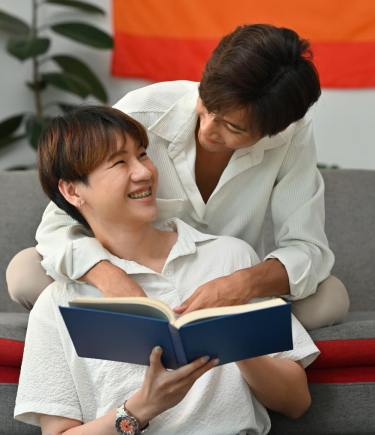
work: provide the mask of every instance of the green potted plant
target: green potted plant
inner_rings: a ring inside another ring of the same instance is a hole
[[[99,49],[111,49],[113,45],[113,39],[109,34],[85,22],[63,22],[51,25],[45,24],[40,26],[38,22],[38,10],[43,7],[63,6],[92,14],[106,15],[103,9],[91,4],[76,0],[32,0],[32,17],[30,25],[22,20],[5,12],[0,10],[0,30],[10,34],[6,47],[8,54],[16,58],[21,62],[32,61],[32,78],[25,84],[34,95],[35,111],[15,114],[4,120],[0,121],[0,148],[7,146],[26,137],[31,146],[36,149],[39,137],[49,119],[47,111],[53,104],[63,112],[71,109],[72,106],[60,101],[43,105],[43,94],[48,91],[49,86],[71,93],[84,99],[90,94],[103,103],[107,103],[107,93],[102,83],[88,65],[79,59],[70,55],[49,53],[51,39],[42,35],[47,28],[55,33],[85,45]],[[55,72],[46,72],[44,67],[46,63],[57,65],[61,71]],[[43,65],[43,73],[39,66]]]

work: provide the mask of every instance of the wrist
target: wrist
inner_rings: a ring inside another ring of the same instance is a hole
[[[125,407],[127,412],[136,419],[139,425],[140,429],[142,429],[146,426],[148,422],[154,418],[159,414],[142,395],[142,390],[137,391],[131,398],[126,401]]]

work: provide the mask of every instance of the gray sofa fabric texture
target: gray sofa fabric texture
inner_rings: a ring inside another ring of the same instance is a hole
[[[375,254],[375,171],[345,170],[322,170],[326,186],[325,202],[326,214],[326,231],[330,246],[336,257],[336,262],[332,273],[344,282],[348,290],[351,302],[350,312],[343,324],[310,332],[314,341],[371,339],[375,338],[375,272],[374,262]],[[5,270],[12,257],[21,250],[35,245],[35,234],[48,200],[41,190],[35,170],[27,172],[0,172],[0,241],[2,248],[0,255],[0,337],[23,342],[26,332],[28,312],[9,299],[5,280]],[[270,412],[272,423],[271,434],[284,435],[294,435],[375,434],[375,382],[345,384],[310,384],[312,399],[312,407],[299,420],[289,420],[277,413]],[[18,435],[40,433],[40,429],[12,420],[17,385],[13,384],[0,384],[0,435]],[[271,252],[274,248],[273,232],[271,216],[269,210],[265,218],[264,236],[266,252]]]

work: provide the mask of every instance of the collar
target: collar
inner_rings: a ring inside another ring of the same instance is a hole
[[[181,98],[151,126],[147,130],[169,142],[168,153],[171,159],[173,159],[183,150],[196,126],[198,118],[196,111],[196,106],[199,93],[198,92],[198,83],[196,83],[196,88],[188,92]]]
[[[197,243],[213,240],[217,239],[219,237],[208,234],[201,233],[178,218],[171,218],[153,225],[154,227],[163,231],[177,231],[178,237],[176,242],[169,254],[164,267],[177,258],[195,253],[197,248]],[[157,274],[156,272],[148,268],[133,261],[129,261],[115,256],[108,252],[111,263],[121,268],[128,274]]]

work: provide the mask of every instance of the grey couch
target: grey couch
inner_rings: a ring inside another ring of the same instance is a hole
[[[336,256],[336,263],[332,273],[344,282],[349,292],[351,301],[350,313],[343,324],[309,332],[321,350],[322,354],[307,371],[313,404],[299,420],[289,420],[274,412],[270,412],[272,423],[271,434],[292,435],[375,434],[375,239],[375,171],[339,170],[322,170],[326,185],[326,230],[331,247]],[[13,413],[22,348],[27,326],[28,312],[10,300],[5,280],[5,270],[12,257],[22,249],[35,245],[34,235],[48,200],[41,191],[35,172],[0,172],[0,323],[0,435],[26,435],[40,434],[40,429],[13,420]],[[265,222],[265,240],[267,252],[273,249],[272,225],[269,213]]]

